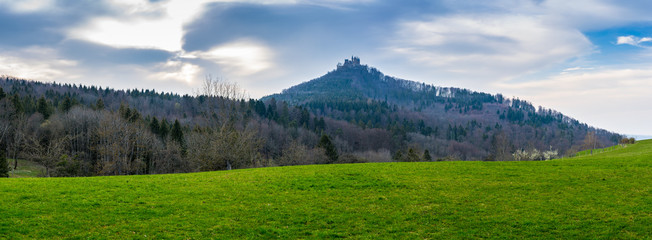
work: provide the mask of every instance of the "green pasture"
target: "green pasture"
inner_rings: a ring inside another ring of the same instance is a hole
[[[183,174],[73,178],[18,178],[0,179],[0,239],[88,239],[311,239],[318,238],[387,239],[644,239],[652,239],[652,141],[642,141],[633,145],[597,154],[557,160],[528,162],[453,162],[377,163],[281,167]]]

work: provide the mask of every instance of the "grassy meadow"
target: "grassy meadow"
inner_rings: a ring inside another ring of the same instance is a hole
[[[381,239],[517,238],[540,239],[652,239],[652,141],[642,141],[637,144],[597,154],[557,160],[529,162],[462,162],[380,163],[281,167],[184,174],[74,178],[18,178],[0,179],[0,239],[38,238],[160,239],[212,238],[217,239],[301,239],[324,238]]]
[[[39,177],[44,176],[46,171],[44,166],[38,164],[30,161],[19,159],[17,164],[18,168],[9,172],[9,177],[13,178]],[[13,168],[14,164],[14,159],[8,159],[9,166]]]

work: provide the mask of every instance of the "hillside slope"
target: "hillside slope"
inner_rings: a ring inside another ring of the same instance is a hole
[[[652,146],[652,141],[642,141],[634,145],[607,153],[578,158],[533,162],[463,162],[385,163],[299,166],[183,174],[79,178],[0,179],[0,236],[10,239],[23,238],[212,238],[220,239],[249,238],[368,238],[403,239],[448,238],[621,239],[643,239],[652,237]]]
[[[443,87],[387,76],[375,68],[361,64],[359,58],[355,57],[338,65],[336,69],[320,77],[289,88],[280,93],[264,97],[263,101],[284,102],[307,109],[313,114],[346,122],[363,129],[379,129],[387,131],[387,144],[381,144],[365,150],[376,150],[380,148],[387,148],[393,152],[406,151],[408,147],[428,150],[437,157],[449,157],[468,160],[472,159],[507,160],[511,155],[499,154],[499,152],[512,152],[518,149],[537,149],[541,151],[553,148],[563,153],[580,149],[588,132],[594,133],[602,146],[615,145],[622,136],[611,132],[589,126],[561,113],[541,107],[537,108],[525,100],[504,98],[500,93],[495,95],[452,87]],[[340,138],[350,144],[358,141],[353,137],[347,136],[347,132],[355,132],[352,127],[339,127],[327,127],[327,133],[338,135],[337,132],[344,132]]]

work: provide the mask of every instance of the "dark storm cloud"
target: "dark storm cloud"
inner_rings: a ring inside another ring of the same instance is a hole
[[[264,39],[268,43],[274,45],[299,47],[306,44],[311,48],[318,47],[324,50],[328,50],[329,46],[338,46],[338,48],[349,46],[358,47],[368,46],[370,42],[377,42],[388,33],[388,24],[399,17],[406,16],[417,17],[426,12],[441,12],[444,8],[430,1],[407,1],[399,3],[368,3],[346,4],[336,7],[311,4],[271,5],[265,5],[241,3],[214,3],[209,5],[202,17],[185,26],[186,34],[184,38],[184,49],[188,51],[205,50],[218,44],[244,38]]]

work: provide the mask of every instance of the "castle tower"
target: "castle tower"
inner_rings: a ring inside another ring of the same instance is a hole
[[[338,64],[337,67],[338,69],[342,67],[353,67],[360,66],[360,58],[356,57],[357,56],[352,56],[351,59],[345,59],[344,64]]]

